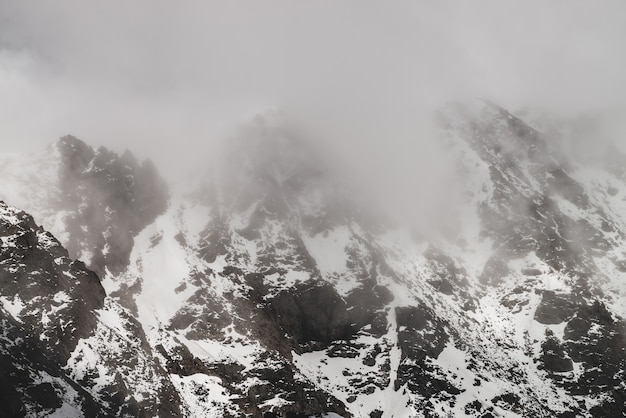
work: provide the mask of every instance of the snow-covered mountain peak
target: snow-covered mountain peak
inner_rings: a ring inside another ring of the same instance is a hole
[[[108,264],[102,284],[108,294],[98,305],[90,333],[68,348],[67,379],[74,380],[98,402],[119,407],[108,394],[115,390],[135,397],[118,415],[137,413],[194,416],[396,417],[413,416],[511,416],[564,417],[617,416],[624,411],[626,268],[625,182],[618,165],[589,169],[563,148],[568,130],[549,130],[491,103],[480,102],[443,108],[441,138],[456,163],[455,187],[464,193],[447,218],[452,221],[415,240],[407,230],[364,217],[373,204],[348,193],[312,143],[303,139],[300,131],[279,118],[254,120],[213,154],[217,162],[185,191],[175,190],[167,207],[158,187],[143,196],[137,183],[160,184],[128,155],[120,157],[103,149],[90,150],[72,138],[57,144],[65,172],[79,191],[88,185],[100,191],[89,199],[63,189],[67,213],[84,220],[84,226],[102,232],[111,247],[127,251],[124,263]],[[24,313],[24,297],[6,294],[1,312]],[[103,217],[79,217],[94,210],[90,201],[110,207]],[[3,243],[29,243],[10,231]],[[117,223],[130,232],[125,235],[107,235]],[[11,211],[0,212],[9,223],[20,222]],[[125,371],[115,375],[110,358]],[[60,296],[51,303],[51,309],[66,300]],[[20,326],[8,321],[7,329],[20,330]],[[138,354],[125,357],[124,349]]]
[[[214,164],[204,170],[198,170],[192,180],[185,183],[185,191],[179,194],[206,207],[215,215],[228,222],[232,221],[241,229],[263,219],[273,219],[279,223],[288,224],[295,229],[303,226],[313,234],[329,230],[333,225],[348,224],[358,217],[363,225],[367,216],[373,219],[374,204],[358,204],[359,196],[343,181],[316,139],[308,137],[296,124],[284,117],[276,117],[272,112],[269,119],[266,115],[254,117],[233,135],[216,148],[213,155]]]
[[[8,202],[24,209],[30,213],[56,236],[69,251],[72,258],[81,259],[102,277],[106,270],[117,271],[124,267],[132,244],[132,238],[159,213],[166,208],[168,197],[167,187],[151,162],[140,162],[127,152],[121,156],[103,147],[96,149],[75,137],[68,135],[49,145],[44,152],[17,156],[5,162],[0,169],[0,195]]]

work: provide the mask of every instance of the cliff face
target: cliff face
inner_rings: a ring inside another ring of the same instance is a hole
[[[306,417],[507,416],[619,416],[625,412],[625,267],[626,186],[619,154],[612,148],[607,159],[591,165],[572,152],[566,130],[520,118],[494,104],[480,102],[445,107],[441,112],[442,140],[456,163],[464,204],[450,212],[456,217],[427,240],[375,216],[372,202],[359,201],[326,170],[323,160],[293,129],[275,118],[259,117],[229,144],[211,175],[201,176],[187,192],[174,191],[167,207],[164,190],[153,169],[64,137],[57,145],[58,190],[50,187],[67,222],[61,223],[70,254],[23,213],[3,205],[2,318],[6,330],[2,364],[15,381],[23,403],[11,403],[13,410],[33,415],[67,406],[87,415],[204,416]],[[72,256],[83,254],[87,241],[95,249],[89,265],[108,269],[103,284]],[[16,369],[15,364],[52,376],[45,387]],[[56,209],[39,209],[47,220]],[[82,232],[70,231],[65,225],[78,225]]]

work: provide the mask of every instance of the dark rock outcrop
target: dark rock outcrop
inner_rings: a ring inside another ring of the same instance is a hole
[[[23,304],[20,317],[32,334],[41,336],[41,347],[48,352],[51,357],[62,363],[67,360],[79,339],[89,336],[96,324],[95,310],[103,306],[105,292],[97,276],[86,268],[82,262],[70,260],[67,252],[53,236],[36,225],[31,216],[0,203],[0,224],[0,234],[3,244],[0,250],[0,294],[12,301]]]
[[[96,150],[73,136],[65,136],[52,146],[57,147],[61,156],[59,171],[59,180],[60,192],[56,206],[60,210],[66,210],[69,214],[65,221],[68,234],[66,245],[72,258],[86,258],[88,267],[102,277],[107,267],[112,273],[119,273],[127,264],[133,244],[133,237],[165,210],[168,200],[167,187],[151,161],[140,162],[128,151],[120,156],[102,147]]]

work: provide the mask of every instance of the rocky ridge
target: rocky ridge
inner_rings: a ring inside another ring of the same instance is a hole
[[[139,162],[128,150],[121,156],[103,147],[95,149],[69,134],[49,146],[44,152],[21,158],[6,158],[0,169],[0,194],[5,200],[35,216],[45,227],[53,231],[73,258],[82,260],[102,278],[108,268],[112,274],[117,274],[127,266],[129,254],[133,246],[133,237],[167,208],[168,195],[167,187],[150,161]]]
[[[80,287],[68,287],[68,300],[48,302],[69,304],[65,322],[74,315],[71,302],[91,299],[74,332],[58,338],[59,344],[35,341],[46,329],[24,329],[31,308],[16,308],[26,297],[26,283],[3,287],[4,355],[60,378],[51,382],[58,399],[48,410],[68,405],[88,416],[113,410],[133,416],[339,416],[370,417],[441,416],[618,416],[625,412],[624,263],[624,203],[626,187],[615,149],[602,165],[589,165],[567,147],[566,131],[518,117],[492,103],[452,104],[441,111],[442,140],[459,164],[459,182],[466,195],[456,223],[441,231],[441,236],[427,240],[373,216],[324,170],[305,140],[278,119],[259,117],[232,143],[212,177],[203,177],[192,190],[174,194],[167,209],[159,178],[153,173],[141,181],[132,179],[142,171],[136,164],[121,184],[115,159],[102,152],[78,152],[85,144],[65,138],[61,142],[72,151],[60,172],[81,184],[105,184],[124,195],[103,198],[86,195],[83,205],[100,207],[102,202],[126,202],[115,212],[132,237],[121,258],[105,260],[101,284],[78,262],[66,261],[85,271]],[[19,332],[53,360],[17,359],[13,344]],[[7,283],[41,274],[57,265],[27,263],[32,270],[19,277],[7,269]],[[13,410],[36,416],[45,409],[29,406],[34,397],[22,397],[27,401]],[[83,216],[88,236],[101,233],[102,224]],[[7,214],[7,237],[14,237],[17,220]],[[78,392],[71,404],[61,380]],[[8,265],[23,256],[13,252],[2,254]],[[44,301],[32,315],[49,311]],[[64,234],[68,226],[57,227],[54,234]],[[62,251],[57,243],[44,251]],[[45,284],[35,292],[50,294]],[[27,248],[40,245],[25,238]]]

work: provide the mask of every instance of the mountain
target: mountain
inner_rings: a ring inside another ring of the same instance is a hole
[[[102,146],[96,150],[73,136],[65,136],[42,152],[20,158],[10,157],[4,158],[0,170],[0,198],[27,211],[53,232],[68,250],[72,258],[82,260],[102,277],[107,269],[114,275],[126,267],[133,242],[132,238],[167,207],[168,195],[166,184],[150,161],[139,162],[129,151],[120,156]]]
[[[181,188],[168,191],[153,165],[91,147],[72,137],[64,137],[44,154],[11,160],[0,171],[0,191],[6,201],[32,213],[54,236],[37,226],[29,215],[6,205],[0,206],[3,340],[0,346],[8,415],[23,416],[147,416],[362,417],[463,416],[612,417],[626,414],[625,242],[626,158],[609,145],[597,147],[595,160],[589,161],[568,121],[519,117],[494,104],[480,101],[448,105],[439,112],[442,144],[457,167],[455,184],[463,202],[427,234],[417,234],[381,215],[375,203],[358,196],[336,176],[320,151],[295,128],[274,114],[258,116],[221,149],[216,161]]]
[[[177,397],[165,372],[153,357],[140,325],[129,312],[107,297],[98,277],[81,262],[71,260],[66,249],[48,232],[36,225],[32,216],[0,202],[0,237],[2,241],[0,269],[2,338],[0,342],[0,366],[2,370],[2,407],[4,416],[107,416],[168,415],[180,411],[167,409],[167,400]]]

